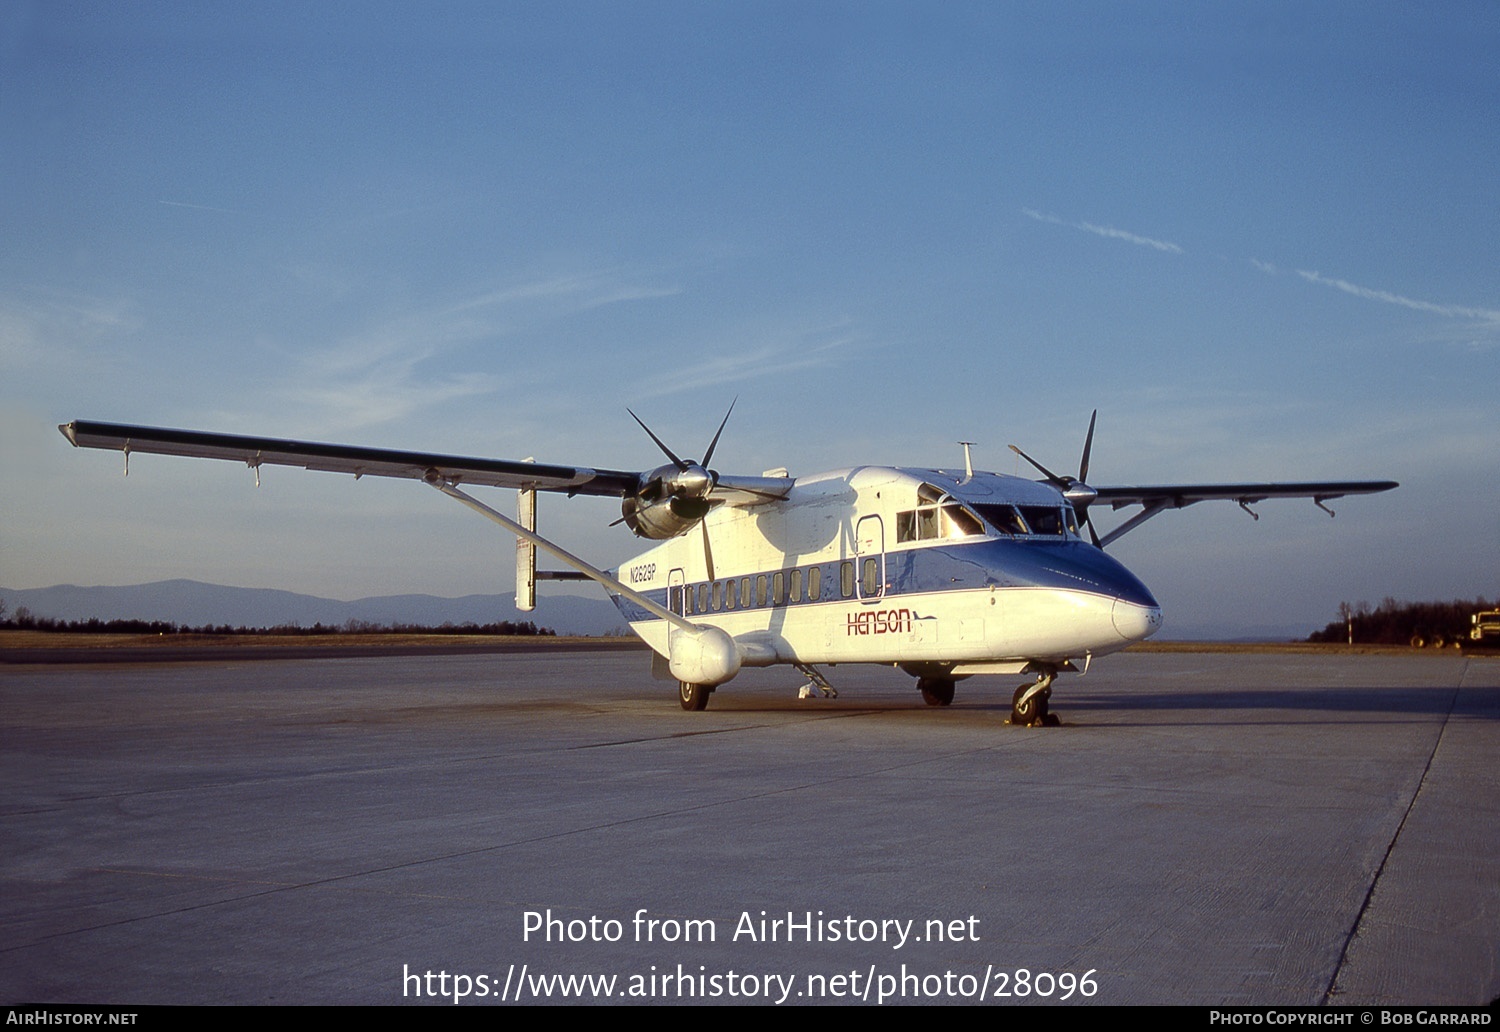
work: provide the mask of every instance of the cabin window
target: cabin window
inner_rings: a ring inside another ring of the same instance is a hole
[[[936,539],[939,535],[939,511],[937,507],[917,509],[916,516],[916,524],[917,536],[919,540],[927,540]]]
[[[821,567],[814,566],[809,568],[808,573],[808,580],[807,597],[809,601],[818,601],[820,593]]]
[[[683,591],[681,586],[672,586],[669,590],[668,608],[674,612],[681,613],[683,610]]]
[[[755,583],[755,606],[760,607],[765,606],[767,599],[767,579],[766,575],[762,574],[756,576]]]
[[[734,610],[736,602],[736,581],[730,580],[725,582],[724,610]]]
[[[795,603],[801,601],[802,570],[797,567],[790,571],[789,584],[789,601]]]
[[[915,510],[909,510],[896,513],[896,534],[898,543],[903,543],[917,539],[915,519]]]
[[[752,606],[751,597],[751,580],[748,576],[741,579],[740,584],[740,594],[739,603],[741,608],[748,608]]]
[[[861,582],[861,592],[863,597],[870,598],[876,597],[882,592],[879,577],[879,560],[873,557],[863,559]]]
[[[840,584],[842,596],[847,599],[854,595],[854,567],[852,561],[846,560],[840,563]]]
[[[782,605],[785,601],[785,573],[778,571],[772,575],[772,601],[774,605]]]
[[[719,611],[721,607],[721,582],[715,580],[712,585],[711,598],[711,606],[713,611]]]

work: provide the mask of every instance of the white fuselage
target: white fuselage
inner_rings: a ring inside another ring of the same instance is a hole
[[[1059,663],[1118,650],[1153,633],[1161,625],[1160,607],[1130,571],[1079,537],[1061,492],[1046,484],[993,474],[862,466],[798,480],[785,498],[750,507],[719,506],[695,528],[654,548],[619,568],[619,580],[700,626],[718,627],[734,639],[746,665],[874,662],[951,675],[1018,671],[1031,662]],[[670,655],[670,626],[624,597],[613,596],[634,631],[662,656]]]

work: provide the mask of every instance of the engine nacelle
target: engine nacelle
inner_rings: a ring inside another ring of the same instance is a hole
[[[673,630],[669,637],[669,668],[673,677],[681,682],[712,687],[732,679],[741,669],[741,657],[733,638],[720,628],[705,627],[695,631]]]
[[[655,540],[664,540],[683,534],[704,518],[713,506],[706,498],[714,483],[713,474],[694,464],[686,464],[684,470],[673,466],[665,466],[644,475],[638,492],[622,499],[622,513],[625,523],[637,536]]]
[[[709,502],[697,500],[673,498],[649,504],[634,496],[625,496],[622,505],[622,513],[626,524],[637,536],[655,540],[663,540],[678,536],[690,529],[706,515],[711,507]]]

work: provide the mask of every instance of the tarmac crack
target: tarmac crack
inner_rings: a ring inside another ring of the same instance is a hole
[[[1323,1005],[1330,1005],[1334,996],[1339,992],[1337,982],[1347,960],[1350,947],[1356,938],[1373,901],[1380,880],[1421,794],[1452,717],[1465,676],[1470,668],[1466,659],[1454,686],[1442,723],[1434,740],[1416,787],[1371,879],[1364,897],[1341,947],[1340,953],[1321,1001]]]

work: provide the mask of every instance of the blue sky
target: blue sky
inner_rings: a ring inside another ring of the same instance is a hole
[[[723,470],[811,472],[863,462],[955,466],[968,439],[981,466],[1030,475],[1004,447],[1014,442],[1055,468],[1075,469],[1090,410],[1101,410],[1091,477],[1096,483],[1391,477],[1400,491],[1336,504],[1333,522],[1307,502],[1264,503],[1258,523],[1227,502],[1161,515],[1111,548],[1158,593],[1173,624],[1323,624],[1341,601],[1500,595],[1500,120],[1500,9],[1493,5],[1040,3],[81,4],[53,1],[0,8],[0,198],[0,585],[123,584],[178,577],[338,596],[509,591],[511,539],[421,486],[268,469],[261,483],[230,465],[140,456],[122,481],[117,456],[69,450],[54,424],[87,418],[626,468],[656,465],[657,452],[624,411],[629,404],[680,452],[700,452],[732,397],[741,397],[715,460]],[[542,527],[604,565],[637,550],[607,501],[547,499]]]

